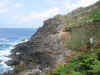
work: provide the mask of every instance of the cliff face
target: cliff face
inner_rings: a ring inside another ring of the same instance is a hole
[[[44,22],[44,26],[41,28],[39,28],[37,32],[33,35],[29,41],[16,45],[15,49],[12,50],[12,56],[11,54],[12,61],[11,59],[8,63],[8,65],[13,66],[13,65],[15,66],[22,65],[24,64],[27,69],[33,69],[38,66],[39,66],[39,67],[42,71],[46,71],[45,70],[47,67],[52,68],[56,66],[56,64],[59,64],[67,62],[65,61],[66,57],[65,59],[66,56],[70,56],[70,50],[68,50],[68,49],[64,47],[64,43],[65,39],[70,39],[70,33],[71,32],[63,32],[63,30],[65,26],[65,24],[63,16],[57,16]],[[22,68],[23,67],[19,67],[18,69]],[[69,35],[69,36],[65,36],[68,35]]]
[[[8,65],[16,67],[14,68],[15,72],[12,72],[12,75],[17,75],[17,71],[23,71],[24,73],[24,74],[18,74],[19,75],[25,75],[25,72],[26,73],[28,72],[24,70],[28,70],[29,73],[31,70],[32,75],[36,75],[37,74],[33,74],[33,70],[39,69],[40,70],[43,72],[46,72],[49,68],[53,68],[58,64],[63,64],[67,62],[66,58],[67,56],[71,56],[72,52],[72,51],[67,48],[66,48],[64,44],[66,40],[70,40],[71,38],[70,30],[66,31],[64,31],[64,30],[67,25],[66,26],[66,21],[64,17],[65,16],[63,16],[57,15],[59,16],[55,16],[55,17],[45,21],[43,27],[39,28],[37,32],[33,35],[29,41],[21,43],[15,46],[15,47],[12,51],[12,53],[10,57],[13,59],[7,62]],[[99,8],[100,6],[99,7],[100,2],[96,3],[96,4],[89,7],[76,10],[69,14],[73,15],[70,17],[74,18],[79,19],[81,15],[86,14],[96,9],[97,8]],[[26,75],[30,75],[28,74],[26,74]]]

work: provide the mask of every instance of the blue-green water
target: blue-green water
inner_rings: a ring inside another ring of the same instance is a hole
[[[11,69],[11,67],[7,66],[5,63],[6,61],[10,59],[11,58],[6,57],[11,54],[10,53],[11,50],[14,46],[15,45],[22,41],[23,40],[28,40],[36,31],[36,29],[31,29],[21,28],[17,29],[19,28],[0,28],[0,75],[1,75],[1,73],[8,70],[9,69]]]

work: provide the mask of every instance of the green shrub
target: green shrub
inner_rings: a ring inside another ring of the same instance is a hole
[[[100,58],[99,56],[98,58],[98,52],[100,55],[100,51],[96,49],[96,51],[94,52],[86,52],[82,54],[77,58],[73,58],[71,62],[68,64],[60,65],[57,67],[56,68],[54,71],[46,75],[100,75],[100,60],[97,59]]]
[[[100,8],[96,9],[94,12],[93,11],[91,16],[89,16],[89,19],[94,20],[100,20]]]

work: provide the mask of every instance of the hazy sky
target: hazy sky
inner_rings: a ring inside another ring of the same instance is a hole
[[[33,27],[35,28],[41,26],[43,22],[43,20],[47,19],[54,16],[58,14],[64,14],[72,10],[81,6],[83,6],[84,7],[94,3],[99,0],[0,0],[0,28],[29,28]]]

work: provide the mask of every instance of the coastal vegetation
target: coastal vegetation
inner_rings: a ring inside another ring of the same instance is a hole
[[[56,66],[56,68],[52,71],[49,72],[49,70],[47,74],[42,74],[45,75],[100,75],[100,68],[99,70],[100,66],[100,34],[99,36],[100,32],[100,8],[98,9],[96,9],[96,11],[90,13],[92,14],[88,16],[87,19],[86,18],[83,22],[84,17],[82,20],[75,21],[77,20],[75,19],[68,20],[72,22],[67,22],[71,24],[69,24],[69,27],[71,27],[71,32],[72,38],[71,40],[67,40],[66,44],[67,48],[71,48],[69,49],[74,50],[81,53],[77,55],[77,52],[76,55],[72,56],[71,60],[65,64],[63,64]],[[91,52],[91,44],[89,39],[91,38],[91,37],[95,38],[93,39],[94,41],[94,45],[92,45],[92,49],[93,49]],[[67,17],[70,16],[69,14]]]
[[[55,68],[52,72],[47,72],[49,73],[45,75],[99,75],[100,73],[100,68],[99,70],[100,64],[100,49],[99,51],[100,48],[96,48],[98,49],[94,49],[94,51],[92,52],[89,50],[85,52],[80,54],[79,56],[75,57],[73,57],[71,61],[69,63],[60,65]]]
[[[91,20],[90,22],[86,22],[82,24],[84,25],[80,26],[76,26],[75,28],[75,26],[71,28],[72,39],[71,40],[67,40],[67,47],[73,50],[79,50],[83,47],[84,49],[84,45],[85,47],[87,43],[89,46],[89,40],[92,36],[94,39],[94,44],[95,42],[95,41],[100,40],[99,36],[100,38],[99,32],[100,34],[100,24],[99,26],[100,22],[100,9],[95,10],[97,11],[91,12],[93,13],[89,16],[88,17],[88,21]]]
[[[92,19],[93,22],[93,20],[100,21],[100,8],[96,9],[93,13],[92,11],[92,15],[88,18]]]

